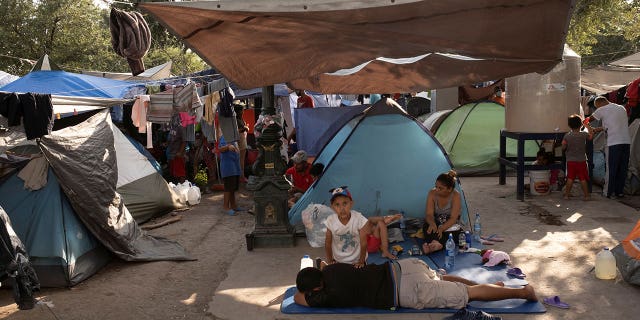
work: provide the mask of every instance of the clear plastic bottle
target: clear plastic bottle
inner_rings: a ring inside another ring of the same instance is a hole
[[[472,239],[471,235],[469,231],[465,231],[464,234],[465,232],[465,237],[468,248],[472,247]]]
[[[313,259],[311,259],[309,255],[305,255],[301,258],[300,265],[300,270],[301,270],[308,267],[314,267],[314,263]]]
[[[458,247],[460,251],[465,251],[467,248],[466,237],[464,232],[460,232],[459,236],[458,237]]]
[[[596,255],[595,272],[597,278],[602,279],[616,279],[617,270],[615,257],[613,255],[610,251],[608,247],[606,247]]]
[[[477,242],[481,242],[481,228],[480,213],[478,212],[475,213],[474,228],[474,238]]]
[[[456,248],[455,243],[453,239],[453,235],[449,232],[449,237],[446,243],[445,248],[446,249],[445,254],[445,270],[450,270],[454,268],[455,262]]]
[[[402,210],[401,214],[400,223],[400,228],[402,232],[403,233],[404,233],[406,228],[404,212]]]

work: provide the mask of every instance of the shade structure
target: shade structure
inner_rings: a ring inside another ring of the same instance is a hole
[[[351,1],[323,0],[313,1],[293,0],[281,1],[236,0],[157,3],[141,3],[140,7],[161,22],[211,65],[242,88],[253,88],[287,81],[299,87],[327,93],[350,93],[400,91],[447,87],[531,72],[546,72],[561,60],[563,46],[574,1],[500,0],[467,1],[463,0],[398,0],[394,1],[372,0]]]
[[[340,129],[321,151],[314,163],[325,164],[325,170],[315,183],[307,190],[289,212],[290,224],[301,224],[301,213],[310,203],[330,205],[330,189],[341,186],[348,186],[354,200],[353,209],[368,217],[387,214],[388,210],[404,211],[406,217],[423,219],[425,215],[427,193],[433,186],[438,175],[452,169],[451,164],[444,150],[426,128],[395,105],[388,105],[382,100],[362,113],[355,116]],[[462,208],[461,219],[466,225],[469,221],[466,202],[460,184],[456,185],[462,196]]]

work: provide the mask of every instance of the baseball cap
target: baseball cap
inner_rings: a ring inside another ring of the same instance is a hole
[[[343,186],[335,188],[334,188],[328,191],[331,193],[331,197],[330,201],[332,201],[338,196],[345,196],[352,200],[352,197],[350,192],[347,188],[347,186]]]

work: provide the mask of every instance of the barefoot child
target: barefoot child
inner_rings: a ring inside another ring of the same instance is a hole
[[[588,123],[584,124],[588,132],[584,132],[580,131],[582,124],[582,120],[579,115],[575,114],[568,117],[568,124],[571,130],[564,137],[562,141],[562,147],[565,152],[567,172],[567,180],[564,195],[564,199],[569,199],[574,179],[579,178],[584,196],[584,200],[589,200],[590,196],[587,183],[589,176],[587,165],[586,150],[586,141],[593,139],[593,131],[591,127]]]
[[[381,251],[382,256],[391,259],[397,259],[397,257],[391,254],[388,250],[388,246],[389,242],[388,237],[387,225],[396,220],[400,219],[403,216],[400,214],[395,214],[381,217],[379,216],[368,218],[368,224],[365,226],[367,235],[367,253],[374,253]]]

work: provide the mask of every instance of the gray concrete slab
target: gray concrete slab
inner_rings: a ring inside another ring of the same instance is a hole
[[[572,307],[566,310],[549,307],[545,314],[528,314],[502,315],[504,319],[636,319],[640,313],[640,287],[628,285],[620,278],[608,281],[597,279],[592,271],[596,253],[604,246],[613,247],[628,234],[640,217],[637,210],[619,201],[604,198],[599,195],[599,190],[595,189],[591,201],[582,201],[576,188],[572,200],[563,200],[560,192],[554,192],[546,196],[527,196],[524,201],[517,201],[515,191],[515,178],[508,178],[505,186],[498,185],[498,177],[468,177],[461,180],[470,211],[481,213],[484,234],[499,233],[505,237],[505,242],[497,243],[492,247],[509,253],[515,266],[520,267],[528,275],[527,279],[535,287],[539,298],[558,295]],[[323,256],[323,248],[310,248],[305,238],[299,238],[295,248],[277,249],[256,249],[250,252],[244,250],[238,253],[228,269],[228,277],[220,283],[209,303],[208,312],[216,319],[441,319],[447,314],[339,315],[289,315],[280,313],[279,308],[284,290],[295,284],[295,277],[302,255]],[[623,201],[632,202],[635,197]]]

